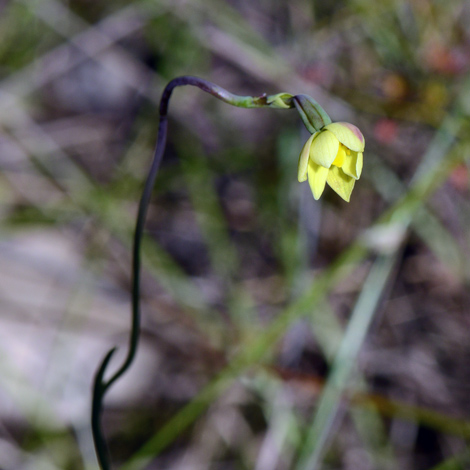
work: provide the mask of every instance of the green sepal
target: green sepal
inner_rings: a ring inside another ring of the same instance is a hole
[[[330,117],[318,103],[310,96],[301,94],[293,97],[294,103],[299,113],[301,118],[309,132],[313,133],[318,131],[332,122]]]

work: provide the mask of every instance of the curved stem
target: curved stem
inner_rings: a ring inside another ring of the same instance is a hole
[[[189,76],[184,76],[171,80],[163,91],[160,103],[160,117],[157,141],[150,170],[146,180],[138,210],[133,244],[132,279],[132,313],[128,352],[124,361],[117,371],[107,380],[103,378],[115,348],[111,349],[104,358],[96,374],[93,387],[92,410],[92,429],[96,452],[100,466],[104,470],[110,470],[109,458],[106,444],[101,427],[102,404],[106,393],[113,383],[121,377],[131,365],[135,357],[138,347],[140,328],[140,296],[141,246],[145,222],[153,188],[166,145],[167,129],[167,116],[170,97],[175,87],[188,85],[195,86],[228,104],[244,108],[254,108],[269,107],[289,109],[294,107],[293,96],[285,93],[269,96],[265,94],[257,97],[234,95],[221,87],[201,78]]]

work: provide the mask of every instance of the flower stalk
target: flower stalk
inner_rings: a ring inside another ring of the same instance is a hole
[[[151,165],[140,201],[134,234],[132,269],[132,306],[131,329],[127,355],[121,366],[108,380],[104,379],[105,372],[111,360],[116,348],[111,349],[104,358],[95,376],[93,388],[92,409],[92,429],[96,453],[101,470],[110,470],[110,462],[109,455],[101,424],[104,398],[111,385],[123,375],[131,365],[135,357],[138,347],[140,331],[140,295],[141,245],[145,221],[154,184],[163,156],[166,145],[167,129],[167,117],[170,99],[174,88],[181,86],[194,86],[228,104],[243,108],[266,108],[289,109],[294,108],[293,96],[287,93],[280,93],[275,95],[243,96],[233,94],[219,86],[201,78],[189,76],[183,76],[170,81],[163,91],[160,103],[160,115],[157,141]]]

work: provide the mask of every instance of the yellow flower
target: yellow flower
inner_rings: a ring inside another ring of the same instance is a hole
[[[360,177],[363,165],[363,154],[365,143],[364,137],[357,127],[348,123],[339,122],[328,124],[319,131],[312,134],[305,144],[300,154],[298,170],[298,178],[299,182],[308,180],[314,197],[317,201],[323,193],[326,183],[341,197],[348,202],[356,180]]]

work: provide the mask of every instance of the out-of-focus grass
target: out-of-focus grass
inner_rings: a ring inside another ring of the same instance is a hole
[[[314,310],[317,304],[328,291],[334,283],[351,271],[355,264],[361,260],[367,253],[366,247],[361,242],[353,245],[327,270],[321,278],[317,277],[308,291],[295,303],[282,312],[264,334],[260,334],[247,345],[245,350],[235,359],[216,381],[210,384],[197,399],[191,403],[141,450],[135,458],[137,463],[125,468],[137,468],[143,464],[141,457],[147,454],[154,455],[166,446],[208,406],[226,385],[227,380],[238,376],[248,366],[258,364],[288,328],[289,324],[308,312]],[[363,338],[368,327],[380,296],[393,266],[393,258],[379,258],[377,262],[377,273],[372,271],[368,289],[363,291],[364,296],[359,300],[356,316],[362,319],[362,315],[366,315],[367,320],[356,320],[348,336],[342,344],[343,348],[338,355],[339,361],[335,366],[339,379],[332,373],[331,391],[326,389],[323,413],[331,413],[320,417],[316,432],[317,436],[311,437],[310,447],[322,446],[323,432],[328,432],[328,421],[333,418],[334,406],[340,398],[338,394],[345,385],[347,375],[351,370],[361,342],[357,343],[357,338]],[[402,225],[405,230],[413,215],[430,194],[454,167],[463,160],[464,154],[461,150],[446,161],[446,165],[440,165],[438,169],[427,164],[436,147],[444,145],[442,156],[446,155],[453,139],[444,134],[428,151],[424,164],[428,167],[425,173],[420,175],[405,197],[399,199],[395,205],[385,213],[379,224],[392,224],[392,230],[398,225]],[[309,462],[310,452],[315,452],[310,448],[299,468],[310,468],[319,464]],[[393,253],[398,247],[401,240],[396,240],[394,245],[390,243],[381,249]],[[304,467],[306,459],[309,464]],[[441,139],[445,139],[446,143],[442,143]]]
[[[470,11],[464,2],[344,2],[321,5],[297,0],[285,5],[274,2],[97,2],[47,0],[43,2],[16,1],[0,6],[0,144],[2,237],[0,241],[2,322],[1,349],[0,464],[1,468],[95,468],[88,418],[91,380],[99,359],[110,345],[126,345],[131,240],[137,203],[155,139],[158,95],[167,81],[179,74],[201,75],[241,94],[284,91],[313,94],[336,120],[354,121],[366,135],[365,169],[348,206],[327,191],[320,202],[314,202],[307,188],[295,181],[297,157],[304,140],[295,111],[237,110],[215,102],[195,90],[177,89],[170,108],[169,145],[154,194],[143,251],[143,345],[136,364],[106,400],[104,427],[115,463],[125,468],[182,468],[248,468],[263,469],[314,468],[462,468],[468,440],[467,312],[469,219],[468,148]],[[376,277],[374,267],[384,257],[396,260],[393,276]],[[358,335],[345,335],[360,317],[367,319]]]

